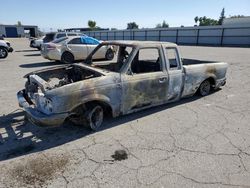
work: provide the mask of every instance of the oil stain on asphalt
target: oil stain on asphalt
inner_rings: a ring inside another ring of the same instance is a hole
[[[110,156],[116,161],[120,161],[125,160],[128,158],[127,152],[124,150],[116,150],[114,154]]]

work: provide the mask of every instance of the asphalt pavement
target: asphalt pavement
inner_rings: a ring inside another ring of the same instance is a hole
[[[202,98],[196,96],[174,103],[153,108],[136,113],[108,120],[105,126],[99,132],[93,132],[84,128],[70,124],[65,124],[61,127],[48,129],[35,126],[25,120],[23,111],[18,107],[16,92],[24,87],[25,80],[23,76],[31,71],[53,66],[58,63],[48,61],[42,58],[38,50],[30,48],[28,39],[9,39],[15,51],[9,54],[8,58],[0,60],[0,148],[0,187],[108,187],[195,187],[199,188],[204,187],[208,188],[219,187],[250,187],[250,48],[180,46],[182,57],[187,58],[194,58],[202,60],[221,61],[228,62],[227,83],[222,89]]]

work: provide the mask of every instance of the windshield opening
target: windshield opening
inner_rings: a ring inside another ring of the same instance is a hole
[[[108,45],[104,44],[97,47],[99,48],[93,52],[87,59],[87,61],[86,63],[90,64],[90,66],[107,70],[108,71],[116,72],[120,72],[121,68],[124,66],[131,55],[133,50],[133,48],[132,46],[120,45]]]

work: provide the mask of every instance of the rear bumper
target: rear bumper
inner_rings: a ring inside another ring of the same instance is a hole
[[[30,47],[34,48],[38,48],[42,45],[40,44],[38,44],[34,41],[30,41]]]
[[[220,79],[216,81],[215,89],[219,88],[220,87],[225,85],[226,83],[226,78],[222,78],[224,79]]]
[[[25,110],[28,119],[32,124],[43,127],[54,127],[62,125],[65,120],[68,116],[68,113],[53,114],[49,115],[43,113],[38,111],[38,110],[31,105],[29,103],[26,99],[27,97],[24,90],[22,90],[17,93],[17,97],[20,108],[21,107]]]
[[[61,53],[57,50],[46,51],[42,50],[41,53],[42,57],[44,57],[46,59],[52,60],[56,60],[60,61],[61,59]]]

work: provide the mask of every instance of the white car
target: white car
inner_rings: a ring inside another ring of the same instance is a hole
[[[8,56],[8,52],[12,52],[13,50],[13,48],[11,47],[9,42],[4,40],[0,40],[0,59],[6,58]]]
[[[36,38],[30,40],[30,47],[34,48],[38,48],[36,49],[41,50],[41,47],[43,43],[47,43],[60,38],[70,36],[79,36],[84,34],[72,32],[51,32],[49,33],[48,33],[44,36],[40,38],[36,39]]]
[[[64,63],[73,63],[74,61],[81,60],[85,60],[88,55],[102,42],[94,38],[86,36],[77,36],[75,37],[66,37],[55,40],[49,43],[46,43],[42,45],[41,54],[45,59],[60,61]],[[114,50],[112,46],[104,46],[95,54],[94,59],[104,59],[111,60],[114,58],[115,48]]]
[[[40,50],[43,43],[43,39],[46,37],[45,36],[38,38],[39,39],[34,38],[30,40],[30,47],[34,48],[38,48],[36,49]]]

